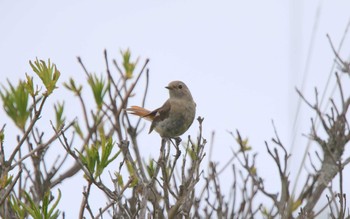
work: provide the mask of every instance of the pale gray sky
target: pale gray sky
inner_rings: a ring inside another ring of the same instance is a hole
[[[301,87],[308,52],[311,44],[313,46],[305,83],[305,95],[313,100],[313,90],[316,85],[323,90],[333,62],[333,55],[326,37],[327,32],[338,47],[350,17],[348,12],[350,1],[279,1],[275,0],[259,1],[231,1],[227,0],[211,1],[90,1],[0,1],[0,60],[2,84],[6,84],[6,78],[15,83],[19,79],[23,79],[25,71],[33,76],[28,61],[37,58],[45,60],[49,58],[57,65],[61,72],[60,84],[72,77],[83,84],[85,75],[76,60],[76,56],[81,56],[88,69],[93,72],[104,73],[105,68],[102,50],[107,49],[110,58],[120,58],[119,50],[130,48],[134,57],[140,56],[141,62],[150,57],[150,87],[146,107],[152,109],[160,106],[166,99],[168,94],[164,86],[173,80],[182,80],[188,85],[197,103],[197,115],[205,117],[204,127],[205,137],[209,140],[211,132],[215,130],[216,134],[213,158],[222,164],[232,156],[230,149],[238,147],[226,131],[240,130],[243,136],[248,136],[255,151],[260,153],[258,170],[266,179],[267,185],[273,188],[277,172],[271,162],[267,161],[264,140],[270,140],[273,135],[271,120],[274,120],[281,138],[289,149],[294,135],[292,130],[297,103],[297,97],[294,87]],[[63,185],[63,195],[60,207],[66,210],[66,218],[76,218],[80,202],[83,182],[80,175]],[[308,133],[311,113],[303,104],[298,124],[296,154],[302,153],[307,141],[300,135]],[[51,98],[53,102],[67,98],[66,110],[71,120],[80,114],[79,109],[73,105],[77,100],[61,86]],[[155,134],[147,135],[146,131],[142,138],[149,142],[143,152],[146,159],[158,156],[159,136]],[[10,145],[13,139],[9,133],[15,133],[13,124],[5,118],[3,111],[0,111],[0,125],[7,123],[7,136],[5,144]],[[350,41],[348,36],[341,54],[348,58]],[[196,122],[185,135],[196,136],[198,128]],[[50,118],[43,118],[42,125],[48,126]],[[132,104],[140,104],[140,96],[136,96]],[[314,42],[310,44],[311,35],[314,34]],[[228,172],[224,177],[231,177]]]

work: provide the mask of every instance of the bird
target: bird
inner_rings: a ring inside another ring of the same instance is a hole
[[[151,121],[151,125],[149,131],[150,134],[154,129],[162,138],[174,138],[176,139],[187,131],[192,124],[194,120],[196,112],[196,104],[194,101],[190,91],[184,82],[176,80],[169,83],[166,87],[169,91],[169,99],[160,107],[152,111],[146,109],[142,107],[136,106],[132,106],[126,109],[129,113],[136,115],[147,120]]]

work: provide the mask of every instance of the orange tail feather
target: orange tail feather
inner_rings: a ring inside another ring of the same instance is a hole
[[[128,112],[134,115],[136,115],[145,119],[152,121],[154,117],[154,116],[151,111],[148,110],[138,106],[131,106],[131,107],[126,109]]]

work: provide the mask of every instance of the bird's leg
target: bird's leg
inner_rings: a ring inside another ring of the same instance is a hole
[[[174,138],[177,146],[179,146],[180,142],[181,144],[182,139],[179,137],[175,137],[177,138]]]
[[[174,138],[169,138],[168,139],[175,147],[178,151],[179,150],[179,146],[182,140],[180,137],[176,137]],[[174,144],[173,139],[175,140],[175,142]]]
[[[166,141],[169,139],[165,138],[162,138],[161,145],[163,146],[164,145],[165,147]]]
[[[162,138],[161,145],[161,152],[163,156],[164,159],[165,157],[165,151],[166,151],[165,147],[169,139],[167,138]]]
[[[174,156],[176,160],[178,159],[181,154],[181,150],[179,148],[180,142],[182,141],[180,137],[178,137],[174,138],[169,138],[169,141],[173,144],[176,149],[176,154]],[[175,140],[175,142],[174,144],[173,139]]]

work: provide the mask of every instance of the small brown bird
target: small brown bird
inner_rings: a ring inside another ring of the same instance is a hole
[[[195,117],[196,109],[196,105],[188,88],[183,82],[179,81],[173,81],[166,87],[169,91],[169,98],[160,108],[150,111],[141,107],[136,106],[132,106],[126,110],[133,114],[139,116],[152,122],[149,132],[150,133],[154,130],[159,133],[161,137],[168,138],[177,138],[188,130],[192,123]]]

